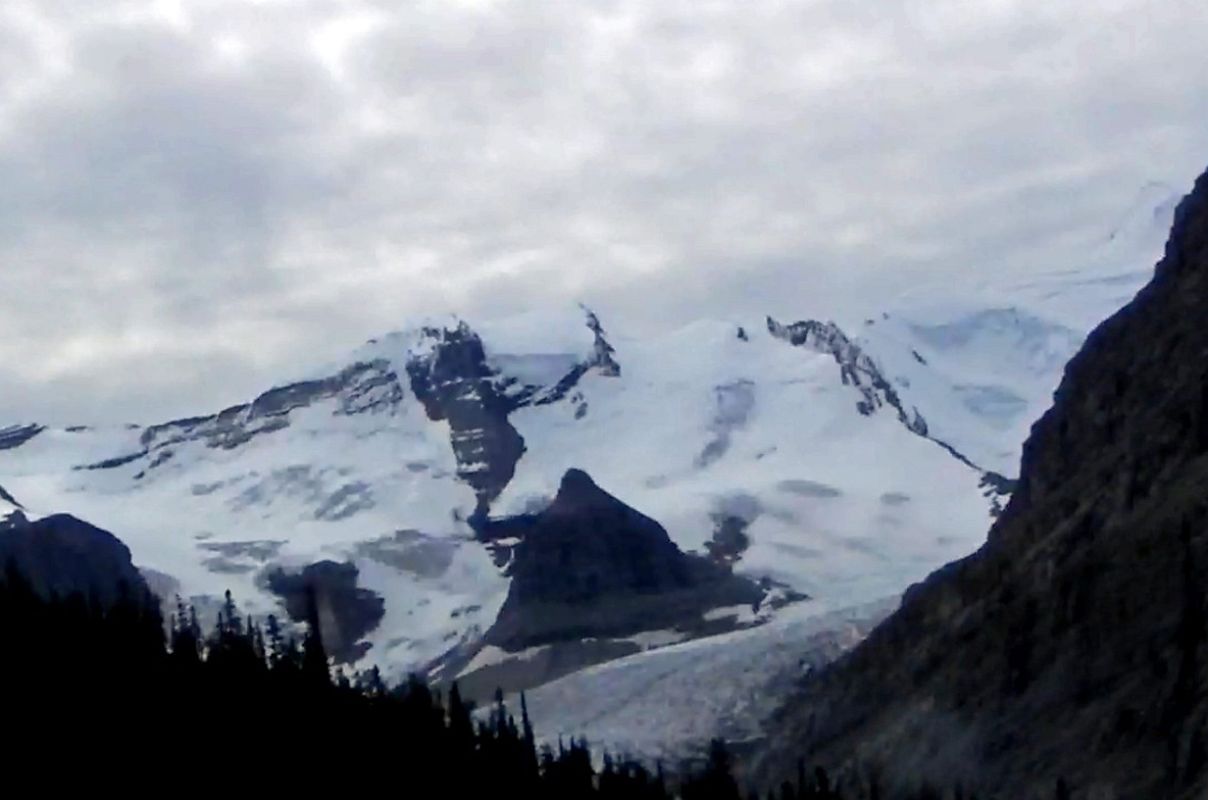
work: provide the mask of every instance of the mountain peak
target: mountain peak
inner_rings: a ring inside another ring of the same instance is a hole
[[[496,623],[486,640],[511,651],[584,637],[622,637],[645,631],[697,625],[700,615],[713,608],[759,603],[765,592],[751,580],[734,576],[728,569],[680,550],[661,524],[601,489],[585,470],[574,468],[564,473],[558,495],[549,508],[535,515],[502,524],[521,535],[509,570],[513,581]]]
[[[600,374],[612,377],[618,377],[621,373],[621,368],[615,357],[615,350],[606,338],[605,332],[596,314],[585,305],[579,304],[586,315],[586,323],[594,338],[591,365],[599,370]]]
[[[863,397],[857,404],[857,409],[863,416],[870,416],[884,406],[893,408],[902,424],[913,433],[926,437],[929,429],[927,423],[917,408],[906,409],[897,391],[874,360],[834,322],[825,323],[815,320],[806,320],[784,325],[768,315],[766,321],[768,331],[775,338],[785,341],[793,346],[802,347],[831,356],[839,366],[843,383],[858,390]]]
[[[563,475],[553,507],[562,508],[569,506],[582,506],[588,504],[595,504],[608,496],[594,481],[586,471],[576,468],[571,468]]]

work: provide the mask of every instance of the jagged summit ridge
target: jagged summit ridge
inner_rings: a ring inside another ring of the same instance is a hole
[[[928,436],[928,425],[917,408],[906,409],[898,393],[872,358],[833,322],[825,323],[813,320],[801,321],[785,325],[768,316],[765,323],[770,334],[795,346],[806,347],[832,356],[839,365],[843,383],[855,387],[863,397],[856,405],[860,413],[867,416],[886,406],[894,409],[903,425],[920,436]]]
[[[587,326],[592,332],[594,337],[592,358],[590,365],[600,370],[601,374],[617,378],[621,373],[621,368],[615,357],[615,350],[606,338],[605,332],[596,314],[585,306],[581,306],[586,314]]]
[[[576,468],[571,468],[563,475],[558,492],[546,512],[551,515],[572,515],[583,510],[595,509],[619,502],[600,488],[586,471]]]

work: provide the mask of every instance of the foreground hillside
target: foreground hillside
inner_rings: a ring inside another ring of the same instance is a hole
[[[1068,367],[1052,409],[1039,421],[1026,444],[1018,489],[983,549],[939,571],[908,593],[902,607],[836,666],[807,680],[776,717],[776,739],[753,764],[752,773],[770,785],[792,774],[799,754],[841,767],[852,793],[866,792],[874,781],[894,797],[927,781],[939,786],[960,786],[982,798],[1051,798],[1059,779],[1080,798],[1202,798],[1208,795],[1208,616],[1205,585],[1208,563],[1208,316],[1208,174],[1179,207],[1163,260],[1150,283],[1133,302],[1097,329]]]

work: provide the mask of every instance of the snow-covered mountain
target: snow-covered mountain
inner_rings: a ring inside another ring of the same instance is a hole
[[[1026,278],[981,271],[975,281],[953,281],[951,287],[924,287],[850,327],[855,342],[875,357],[882,373],[911,408],[917,407],[927,422],[927,435],[949,444],[972,462],[1014,477],[1018,468],[1019,446],[1034,420],[1051,405],[1051,394],[1070,355],[1079,348],[1089,329],[1124,305],[1149,278],[1164,246],[1179,195],[1171,188],[1156,184],[1146,187],[1121,225],[1064,269],[1038,271]],[[528,704],[546,736],[587,735],[598,748],[677,763],[681,758],[702,753],[710,735],[722,735],[739,744],[761,738],[771,710],[804,672],[823,664],[857,641],[898,602],[892,597],[872,605],[831,607],[824,599],[790,607],[765,626],[620,659],[570,675],[529,693]]]
[[[349,657],[399,670],[426,665],[459,646],[464,655],[491,628],[509,592],[512,541],[489,532],[496,521],[548,507],[568,469],[583,469],[606,492],[661,524],[680,550],[733,566],[736,572],[779,592],[853,603],[897,592],[941,563],[971,549],[986,526],[990,507],[979,485],[983,475],[925,437],[927,424],[914,396],[885,378],[872,356],[830,323],[700,322],[662,338],[643,340],[606,332],[594,314],[572,309],[477,329],[460,319],[427,323],[372,341],[318,376],[274,388],[250,402],[219,413],[144,427],[47,429],[29,425],[5,430],[0,462],[4,485],[33,508],[67,511],[119,534],[162,585],[185,596],[217,596],[228,587],[260,614],[289,605],[289,575],[334,581],[354,609],[331,612],[350,640]],[[666,632],[637,638],[618,654],[678,638]],[[750,613],[724,609],[715,612],[739,620]]]
[[[896,596],[912,582],[978,547],[1016,472],[1020,445],[1090,325],[1145,281],[1169,221],[1164,200],[1120,227],[1086,267],[998,281],[902,298],[870,314],[837,309],[835,321],[787,319],[702,320],[661,336],[633,336],[587,309],[546,310],[486,325],[450,317],[419,322],[362,345],[345,359],[217,413],[145,426],[55,429],[23,424],[0,430],[1,502],[81,517],[121,536],[157,591],[207,604],[228,588],[255,614],[299,615],[304,588],[319,588],[324,626],[340,659],[358,666],[379,665],[394,675],[414,668],[532,686],[602,661],[657,648],[669,659],[678,641],[765,624],[768,633],[732,634],[747,643],[775,641],[799,620]],[[526,605],[516,599],[551,587],[517,587],[516,576],[558,572],[560,562],[570,574],[557,640],[509,637]],[[572,548],[576,535],[616,534],[616,526],[633,528],[602,550],[624,581],[525,542],[526,536]],[[610,522],[565,522],[567,478],[582,473],[578,492]],[[636,563],[653,558],[688,575],[672,587],[642,579]],[[628,586],[647,598],[625,616],[602,614]],[[718,583],[718,568],[746,583]]]

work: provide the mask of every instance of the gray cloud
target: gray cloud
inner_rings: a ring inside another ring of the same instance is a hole
[[[599,306],[612,328],[651,329],[709,315],[827,313],[857,295],[868,305],[940,278],[950,287],[980,272],[1048,268],[1105,232],[1147,180],[1183,186],[1208,162],[1208,71],[1202,43],[1208,12],[1194,0],[1023,3],[1007,0],[732,2],[334,2],[8,0],[0,11],[0,418],[69,421],[152,419],[223,406],[425,312],[455,310],[480,319],[583,298]]]

